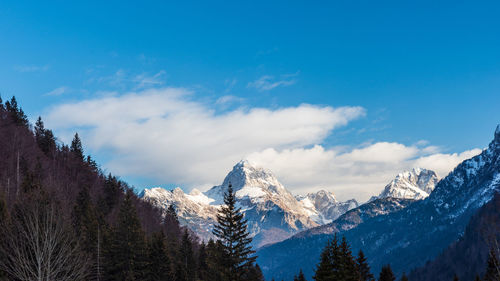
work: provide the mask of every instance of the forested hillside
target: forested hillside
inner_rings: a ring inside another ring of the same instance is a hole
[[[449,247],[433,261],[429,261],[426,265],[413,271],[409,276],[411,281],[438,280],[452,280],[455,275],[461,280],[473,280],[478,275],[483,276],[487,269],[489,255],[493,255],[496,260],[500,252],[499,244],[500,238],[500,194],[497,193],[493,199],[482,207],[471,219],[465,230],[463,237]],[[495,271],[500,270],[500,266],[497,262]],[[483,280],[496,280],[487,278],[485,275]],[[500,272],[498,272],[496,277],[500,276]]]
[[[228,280],[225,268],[228,262],[227,253],[223,243],[211,241],[206,245],[198,241],[196,235],[179,226],[175,211],[172,207],[164,213],[138,197],[127,184],[114,175],[105,175],[90,155],[85,155],[77,133],[69,146],[58,141],[51,130],[45,127],[40,117],[34,126],[29,123],[28,119],[14,97],[5,103],[0,102],[0,280]],[[243,270],[240,280],[261,280],[260,270],[250,262]]]

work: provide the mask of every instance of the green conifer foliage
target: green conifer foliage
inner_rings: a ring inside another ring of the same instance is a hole
[[[332,281],[338,279],[338,270],[337,263],[339,254],[338,239],[335,233],[333,240],[328,241],[327,244],[323,250],[320,257],[320,262],[317,267],[313,279],[317,281]]]
[[[171,261],[168,254],[166,246],[166,238],[162,231],[157,233],[153,233],[151,240],[148,247],[148,261],[146,273],[146,280],[151,281],[167,281],[172,279],[172,274]]]
[[[340,259],[338,268],[339,276],[339,280],[352,281],[359,281],[359,272],[358,274],[356,263],[352,255],[352,253],[345,237],[342,237],[342,241],[339,248],[340,252]]]
[[[83,250],[92,255],[97,256],[97,248],[99,224],[98,223],[96,211],[94,206],[91,200],[88,189],[85,185],[78,195],[76,199],[76,203],[74,207],[72,216],[73,220],[73,226],[76,234],[78,238],[79,236],[81,246]]]
[[[363,281],[370,281],[374,280],[374,277],[370,270],[369,266],[362,250],[360,250],[358,254],[358,256],[356,260],[357,265],[357,269],[360,275],[360,280]]]
[[[223,247],[225,255],[225,265],[228,270],[226,273],[228,280],[237,281],[242,279],[242,275],[253,266],[256,258],[253,254],[255,253],[250,246],[252,240],[247,229],[247,222],[244,218],[240,208],[236,208],[236,199],[231,184],[229,184],[228,189],[224,196],[224,205],[217,217],[217,223],[214,227],[213,234],[219,238]]]
[[[75,133],[75,134],[70,147],[70,150],[79,160],[83,161],[84,160],[83,149],[81,141],[79,136],[78,133]]]
[[[108,280],[142,280],[145,266],[144,262],[145,254],[145,245],[144,234],[134,205],[132,201],[132,191],[128,191],[120,207],[117,220],[117,224],[112,231],[110,244],[108,254],[105,259]]]
[[[379,277],[379,281],[395,281],[396,279],[390,266],[391,265],[387,265],[382,267]]]
[[[196,264],[193,251],[193,247],[192,242],[187,229],[185,229],[183,234],[182,239],[179,250],[179,259],[178,261],[181,265],[180,270],[182,270],[186,280],[190,281],[194,281],[196,278]]]

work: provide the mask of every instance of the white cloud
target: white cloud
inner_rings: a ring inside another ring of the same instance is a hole
[[[301,148],[277,150],[273,149],[268,149],[248,155],[248,159],[255,164],[267,167],[277,174],[286,187],[298,193],[312,192],[321,188],[327,189],[336,193],[340,199],[356,198],[362,200],[367,200],[370,196],[378,194],[388,182],[401,172],[416,167],[421,167],[433,170],[441,177],[445,176],[458,164],[464,160],[480,153],[481,149],[474,149],[460,153],[446,154],[442,153],[430,154],[428,147],[420,148],[413,146],[407,146],[397,143],[380,142],[349,150],[342,148],[325,149],[323,146],[317,145],[311,148]]]
[[[64,86],[61,86],[43,95],[45,96],[57,96],[61,95],[65,93],[69,90],[69,88]]]
[[[213,108],[217,103],[209,104],[193,101],[191,92],[181,88],[165,88],[144,90],[121,95],[115,94],[73,103],[62,104],[51,109],[46,119],[47,126],[56,129],[57,134],[68,138],[63,141],[68,142],[76,129],[81,134],[85,145],[95,153],[108,152],[112,159],[103,166],[118,175],[146,177],[166,183],[176,183],[188,189],[194,187],[209,187],[219,183],[236,162],[245,158],[273,171],[281,182],[294,193],[303,193],[323,188],[334,191],[340,199],[354,198],[365,200],[378,193],[397,173],[417,166],[435,170],[440,177],[444,176],[460,162],[480,152],[479,149],[450,154],[442,153],[438,147],[422,142],[411,145],[389,142],[368,143],[354,148],[344,147],[325,148],[321,144],[334,130],[365,114],[365,110],[360,107],[342,107],[334,108],[326,106],[303,105],[272,110],[264,108],[237,109],[218,114]]]
[[[282,74],[281,79],[276,80],[274,76],[269,75],[265,75],[261,77],[255,81],[248,83],[247,87],[250,88],[255,88],[260,91],[268,91],[281,86],[288,86],[292,85],[296,83],[296,80],[292,78],[298,75],[298,73],[294,73],[296,74],[289,74],[283,75]]]
[[[121,175],[151,177],[167,183],[175,182],[186,187],[203,186],[219,183],[235,163],[251,153],[269,148],[280,149],[298,148],[319,143],[336,128],[345,125],[350,121],[364,115],[364,109],[360,107],[343,107],[335,108],[324,106],[303,105],[272,110],[263,108],[237,109],[217,115],[210,105],[190,100],[190,92],[184,89],[174,88],[151,89],[119,96],[109,96],[60,105],[51,109],[46,119],[47,126],[55,129],[59,135],[70,136],[76,129],[80,132],[87,147],[94,151],[112,151],[112,159],[104,166],[113,172]]]

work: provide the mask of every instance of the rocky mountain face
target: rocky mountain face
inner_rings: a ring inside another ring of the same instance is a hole
[[[208,239],[213,237],[211,233],[218,209],[223,202],[223,196],[230,183],[235,191],[238,206],[242,209],[248,222],[248,228],[254,239],[254,246],[259,247],[263,245],[281,241],[303,230],[318,226],[334,219],[350,209],[358,206],[355,200],[344,202],[337,201],[332,193],[323,191],[297,198],[290,193],[276,178],[269,170],[253,166],[247,161],[241,161],[233,167],[220,186],[215,186],[204,193],[194,189],[191,193],[185,194],[179,187],[171,191],[160,188],[147,189],[142,192],[141,197],[159,207],[166,208],[173,203],[175,207],[182,225],[186,225],[199,235],[203,239]]]
[[[323,190],[321,190],[315,193],[310,193],[306,195],[298,195],[294,197],[302,204],[304,208],[308,210],[312,219],[316,222],[322,225],[323,224],[329,223],[348,211],[359,206],[358,202],[354,198],[344,202],[337,201],[333,193]]]
[[[159,187],[156,188],[146,189],[139,195],[142,199],[150,202],[155,206],[162,208],[166,210],[172,203],[175,207],[179,221],[181,225],[186,226],[199,236],[205,239],[211,238],[213,225],[216,220],[216,216],[218,211],[218,206],[211,205],[210,203],[214,201],[196,189],[189,194],[185,194],[180,187],[170,191]]]
[[[465,161],[460,164],[446,177],[437,183],[433,191],[426,199],[417,201],[398,211],[365,219],[357,227],[346,230],[340,230],[340,235],[345,235],[355,253],[362,248],[372,268],[373,272],[378,273],[382,265],[390,263],[395,273],[400,274],[404,271],[409,272],[413,269],[423,265],[426,261],[434,258],[446,247],[463,235],[465,228],[471,217],[477,210],[492,198],[494,193],[500,189],[500,125],[495,132],[493,141],[489,145],[481,154]],[[332,234],[322,234],[307,236],[298,235],[284,241],[258,250],[259,260],[266,278],[288,279],[302,268],[309,278],[313,275],[314,268],[319,258],[321,250]]]
[[[346,212],[332,222],[303,231],[293,236],[293,238],[304,238],[322,234],[331,234],[352,229],[370,218],[395,212],[407,207],[417,200],[409,199],[388,197],[386,198],[375,199],[350,210]]]
[[[394,198],[418,200],[427,198],[434,189],[438,181],[438,178],[435,172],[430,170],[418,168],[415,168],[410,171],[406,171],[397,175],[395,179],[385,186],[384,190],[376,197],[372,197],[371,201],[377,198],[386,198],[390,197]]]

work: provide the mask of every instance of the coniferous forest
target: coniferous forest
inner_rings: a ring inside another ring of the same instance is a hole
[[[59,141],[51,130],[45,127],[41,117],[32,125],[14,97],[4,103],[0,101],[0,280],[167,280],[184,281],[199,280],[224,281],[265,280],[257,261],[244,215],[236,203],[235,194],[230,184],[224,196],[224,203],[218,215],[213,233],[216,238],[204,243],[194,233],[185,227],[180,226],[176,211],[172,205],[164,211],[139,198],[131,187],[114,175],[104,173],[90,155],[85,155],[80,137],[76,132],[70,146]],[[394,281],[396,277],[388,264],[382,268],[377,277],[372,272],[363,251],[353,254],[347,240],[334,235],[324,248],[318,260],[313,279],[319,281],[367,281],[371,280]],[[499,264],[495,251],[490,250],[483,279],[478,276],[477,280],[500,280]],[[301,270],[295,274],[293,281],[307,280]],[[404,273],[398,280],[409,280]]]
[[[164,212],[139,199],[130,187],[116,176],[104,173],[90,155],[85,155],[80,138],[76,132],[70,146],[60,142],[50,129],[45,128],[41,117],[32,125],[14,97],[0,105],[0,280],[203,280],[263,280],[259,267],[255,262],[244,220],[239,210],[234,205],[234,195],[230,190],[226,196],[226,206],[220,215],[216,241],[201,242],[196,235],[180,225],[173,206]]]

